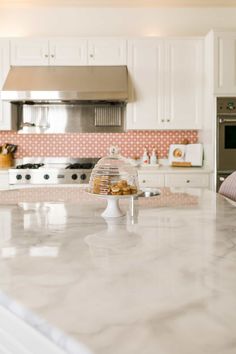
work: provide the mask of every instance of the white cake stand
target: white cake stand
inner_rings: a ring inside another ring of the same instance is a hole
[[[125,215],[125,213],[120,209],[119,200],[122,199],[129,199],[137,197],[138,195],[142,193],[143,192],[139,192],[135,194],[123,195],[108,195],[96,194],[88,192],[89,194],[99,198],[106,199],[107,201],[107,206],[105,210],[101,215],[105,218],[112,218],[121,217]]]

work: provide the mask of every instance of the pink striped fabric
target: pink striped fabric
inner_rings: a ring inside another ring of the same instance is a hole
[[[236,201],[236,172],[233,172],[232,174],[228,176],[222,184],[219,190],[219,193],[230,199],[234,201]]]

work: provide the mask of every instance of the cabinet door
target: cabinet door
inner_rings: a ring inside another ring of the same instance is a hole
[[[184,174],[180,173],[178,174],[167,174],[165,177],[165,186],[168,187],[187,187],[191,188],[192,187],[196,187],[200,188],[200,187],[204,188],[208,188],[209,186],[209,175],[207,174]]]
[[[164,174],[152,173],[145,172],[141,171],[142,172],[138,172],[138,174],[139,184],[140,188],[149,187],[154,187],[152,188],[159,187],[164,187],[165,183],[165,179]]]
[[[89,65],[126,65],[127,61],[126,40],[121,39],[109,38],[102,39],[90,39],[88,42],[88,61]]]
[[[6,207],[0,207],[0,224],[1,230],[0,237],[0,241],[2,244],[10,240],[12,236],[12,214],[11,207],[10,207],[4,206]],[[4,177],[2,173],[0,173],[0,190],[8,189],[7,188],[6,181],[5,183],[3,182],[2,184],[2,179],[4,179],[5,175]],[[2,249],[2,253],[4,252]],[[1,341],[0,344],[1,346]]]
[[[87,40],[83,39],[77,39],[75,38],[71,39],[53,39],[49,41],[49,45],[50,65],[64,65],[68,66],[87,65]]]
[[[47,39],[15,39],[11,41],[11,65],[16,66],[28,66],[49,65],[49,44]]]
[[[226,95],[235,94],[236,90],[236,33],[216,33],[214,37],[214,88],[215,94],[222,94]]]
[[[166,129],[197,129],[201,128],[201,119],[203,111],[203,41],[200,39],[178,39],[176,40],[167,40],[165,43],[165,92],[164,99],[165,125]]]
[[[2,39],[4,40],[0,40],[0,90],[1,90],[9,70],[10,66],[10,53],[9,42],[10,41]],[[0,130],[10,130],[11,128],[11,120],[10,103],[0,101]]]
[[[160,117],[163,117],[163,113],[161,108],[161,104],[163,88],[162,85],[164,72],[161,69],[163,50],[162,40],[142,39],[144,40],[137,40],[129,41],[128,46],[128,61],[129,83],[129,93],[130,99],[127,108],[127,129],[157,129],[159,123]]]
[[[0,189],[2,189],[3,187],[3,189],[9,186],[9,177],[8,170],[4,171],[5,170],[1,170],[0,173]]]

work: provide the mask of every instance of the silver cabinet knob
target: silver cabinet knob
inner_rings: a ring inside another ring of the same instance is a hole
[[[186,180],[186,183],[190,183],[190,180]]]
[[[54,58],[56,56],[53,54],[51,54],[51,57]]]
[[[90,58],[93,58],[95,56],[92,54],[90,54]]]
[[[50,55],[46,54],[44,56],[45,58],[49,58],[47,57]]]
[[[161,118],[161,122],[164,122],[166,120],[162,119]]]
[[[167,122],[170,122],[170,119],[167,119]]]
[[[146,180],[143,180],[142,183],[146,183]]]

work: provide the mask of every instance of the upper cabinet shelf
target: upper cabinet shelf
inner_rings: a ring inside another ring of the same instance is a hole
[[[126,40],[117,38],[88,39],[74,38],[60,38],[58,39],[17,39],[11,40],[11,64],[15,66],[62,65],[72,66],[81,65],[126,65]]]

